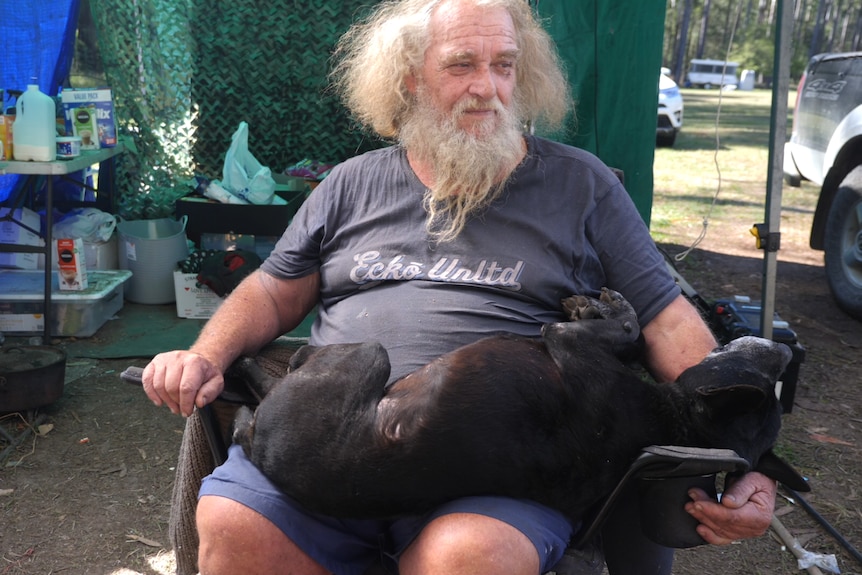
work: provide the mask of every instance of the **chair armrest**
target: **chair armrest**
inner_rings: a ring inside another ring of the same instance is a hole
[[[597,512],[582,527],[570,543],[572,547],[579,548],[592,539],[598,532],[622,492],[629,487],[639,487],[642,492],[640,500],[642,506],[649,505],[649,513],[643,513],[645,522],[650,527],[648,536],[656,542],[670,547],[685,548],[705,543],[693,528],[697,522],[682,509],[689,487],[696,485],[713,494],[715,477],[720,472],[738,473],[748,471],[750,464],[732,450],[724,449],[672,446],[651,446],[644,448],[615,488],[599,507]]]

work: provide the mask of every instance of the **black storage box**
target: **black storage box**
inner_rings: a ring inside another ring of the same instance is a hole
[[[711,308],[710,319],[712,329],[722,344],[746,335],[761,336],[761,303],[756,301],[716,300]],[[796,333],[775,312],[773,320],[772,340],[789,345],[793,355],[791,362],[779,379],[780,388],[776,390],[784,413],[790,413],[792,410],[800,366],[805,360],[805,349],[798,341]]]
[[[280,237],[307,195],[304,191],[298,192],[278,192],[286,200],[286,204],[254,205],[225,204],[197,196],[180,197],[175,203],[177,219],[188,215],[186,233],[188,238],[200,246],[201,233],[230,233]]]

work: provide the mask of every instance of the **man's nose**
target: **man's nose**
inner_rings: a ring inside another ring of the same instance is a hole
[[[488,101],[496,95],[496,84],[491,68],[487,67],[478,67],[475,71],[470,86],[470,94]]]

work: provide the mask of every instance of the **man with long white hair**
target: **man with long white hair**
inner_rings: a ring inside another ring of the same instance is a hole
[[[344,162],[310,195],[261,269],[245,279],[210,320],[190,350],[159,354],[144,371],[145,390],[152,400],[184,415],[216,398],[223,387],[223,373],[239,355],[251,355],[278,336],[294,328],[317,305],[311,344],[380,341],[390,355],[393,381],[449,351],[490,334],[505,332],[538,338],[542,324],[562,320],[561,298],[574,293],[595,295],[603,285],[621,292],[637,311],[645,342],[643,361],[657,379],[671,382],[686,368],[701,361],[717,344],[694,308],[682,296],[621,183],[606,166],[587,152],[527,134],[525,125],[558,125],[570,108],[567,84],[551,41],[523,0],[395,0],[379,3],[367,19],[351,28],[337,48],[334,82],[357,121],[394,144]],[[231,447],[228,460],[204,481],[197,509],[202,574],[238,573],[361,574],[381,559],[402,574],[538,574],[550,570],[561,557],[576,526],[557,511],[529,501],[483,496],[455,500],[426,514],[381,520],[343,520],[312,513],[279,491],[249,462],[240,448]],[[696,489],[685,509],[699,521],[698,532],[709,543],[720,544],[761,534],[769,526],[777,486],[762,474],[750,473],[734,481],[718,504]],[[624,506],[602,534],[609,569],[615,574],[669,574],[674,553],[645,540],[633,510]]]

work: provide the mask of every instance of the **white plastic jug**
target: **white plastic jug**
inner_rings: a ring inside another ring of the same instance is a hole
[[[38,85],[30,84],[25,92],[19,96],[16,105],[16,116],[13,133],[13,154],[15,160],[28,161],[53,161],[56,156],[56,107],[53,99],[40,91]]]

